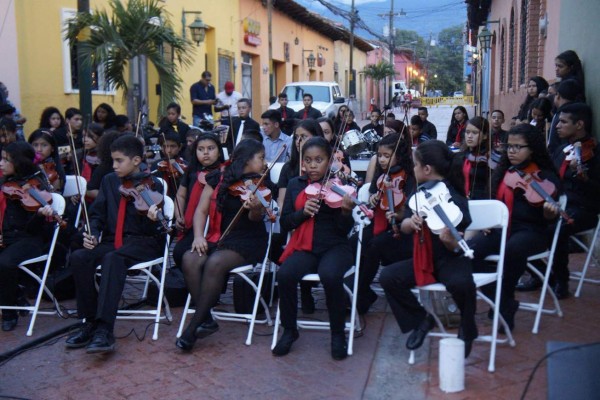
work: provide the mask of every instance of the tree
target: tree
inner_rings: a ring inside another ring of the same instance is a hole
[[[431,47],[430,51],[428,72],[429,76],[429,89],[436,90],[441,90],[443,94],[448,94],[458,90],[463,90],[464,83],[463,70],[463,43],[462,24],[457,26],[445,29],[440,32],[438,36],[437,46]],[[431,79],[437,73],[437,78]]]
[[[167,13],[162,6],[159,6],[157,0],[129,0],[125,6],[121,0],[109,0],[111,14],[104,10],[91,13],[80,13],[68,21],[64,34],[67,39],[81,48],[80,56],[88,66],[105,65],[105,75],[107,82],[116,88],[123,91],[124,101],[132,102],[133,94],[125,75],[128,66],[135,57],[144,56],[156,68],[161,89],[159,114],[163,114],[167,104],[175,100],[181,89],[182,80],[179,75],[179,67],[175,61],[165,59],[163,49],[168,46],[173,54],[173,60],[177,60],[180,66],[186,67],[191,65],[192,44],[175,33],[167,17]]]
[[[377,97],[379,100],[380,94],[380,82],[391,76],[395,76],[395,72],[394,67],[391,63],[383,60],[379,62],[380,63],[367,65],[360,73],[364,75],[365,78],[371,78],[376,83],[377,91]]]

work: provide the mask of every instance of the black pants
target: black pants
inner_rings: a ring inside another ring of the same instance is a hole
[[[400,234],[399,238],[395,238],[392,231],[385,231],[376,236],[372,236],[372,229],[364,230],[363,237],[363,244],[359,279],[358,298],[358,302],[367,301],[370,295],[374,294],[370,286],[374,279],[379,269],[380,264],[385,266],[393,263],[411,258],[413,245],[412,235]]]
[[[22,261],[42,255],[47,246],[41,237],[31,236],[27,236],[13,241],[4,239],[5,248],[0,249],[0,304],[10,306],[16,305],[18,284],[18,266]],[[16,310],[2,310],[3,319],[12,319],[16,314]]]
[[[163,254],[164,242],[148,237],[126,237],[121,248],[115,250],[113,242],[101,243],[92,250],[84,249],[77,250],[71,254],[71,263],[76,286],[78,314],[80,318],[85,318],[88,322],[97,321],[105,325],[107,329],[112,330],[116,317],[127,274],[128,268],[138,263],[150,260],[159,257]],[[101,265],[101,275],[99,291],[95,290],[95,274],[97,265]]]
[[[571,209],[567,208],[566,212],[572,217],[574,223],[567,224],[563,221],[556,248],[552,269],[553,274],[556,281],[568,282],[570,274],[568,266],[569,260],[569,237],[576,233],[595,228],[598,222],[598,218],[597,214],[589,212],[580,208],[575,208]],[[549,229],[549,240],[552,240],[556,224],[552,224]]]
[[[173,250],[173,257],[175,264],[180,269],[182,265],[183,254],[184,255],[186,251],[190,250],[193,242],[194,238],[193,230],[190,229],[182,238],[178,240]]]
[[[412,258],[390,265],[383,269],[380,275],[380,282],[393,313],[402,332],[406,333],[417,328],[426,316],[426,311],[418,301],[416,297],[411,291],[416,285]],[[443,258],[434,262],[434,274],[438,282],[443,283],[451,294],[461,312],[461,321],[462,339],[471,340],[477,337],[477,330],[474,317],[476,310],[476,290],[472,275],[471,261],[464,257],[455,256]]]
[[[504,274],[502,283],[501,298],[501,310],[510,305],[514,299],[515,286],[527,267],[527,258],[533,255],[545,251],[548,247],[548,242],[547,237],[543,232],[525,229],[511,231],[506,244],[504,266]],[[473,268],[475,272],[488,272],[490,268],[484,260],[489,254],[495,254],[499,253],[501,230],[493,230],[490,234],[486,235],[480,233],[469,241],[469,245],[474,252]],[[493,290],[492,285],[485,290],[486,294],[491,294]]]
[[[297,325],[297,310],[298,304],[297,290],[298,284],[305,275],[313,273],[318,273],[326,295],[326,302],[329,314],[331,333],[343,333],[345,324],[345,300],[343,284],[343,277],[345,273],[353,264],[353,255],[349,245],[344,244],[333,247],[320,254],[303,251],[298,251],[289,256],[282,265],[277,275],[280,302],[281,322],[283,327],[287,329],[295,329]]]

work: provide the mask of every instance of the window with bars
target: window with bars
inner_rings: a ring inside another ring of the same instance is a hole
[[[501,37],[501,41],[500,70],[500,91],[505,91],[505,83],[506,61],[506,44],[504,27],[502,27]]]
[[[514,80],[514,58],[515,36],[515,28],[514,7],[511,11],[509,30],[509,44],[508,77],[508,89],[513,88]]]
[[[526,61],[528,52],[527,51],[527,36],[528,14],[528,10],[529,0],[522,0],[521,15],[520,38],[520,48],[519,71],[519,84],[521,85],[525,84],[526,80]]]

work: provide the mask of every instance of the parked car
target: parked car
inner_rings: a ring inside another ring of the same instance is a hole
[[[302,100],[305,93],[313,95],[313,102],[312,106],[320,111],[323,116],[336,115],[339,107],[347,101],[342,95],[339,87],[336,82],[329,82],[307,81],[305,82],[295,82],[286,84],[281,92],[287,94],[288,100],[287,106],[297,111],[301,110],[304,106]],[[269,107],[269,109],[278,109],[280,105],[276,102]]]
[[[455,91],[453,95],[453,97],[458,98],[463,98],[463,92],[461,91]]]

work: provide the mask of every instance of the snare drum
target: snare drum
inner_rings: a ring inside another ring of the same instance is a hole
[[[342,146],[350,155],[354,155],[359,153],[367,148],[368,144],[364,140],[363,136],[361,132],[357,130],[350,130],[344,134],[342,140]]]
[[[363,132],[362,133],[364,139],[368,144],[373,145],[379,142],[382,138],[382,137],[378,135],[376,131],[374,129],[370,129]]]

